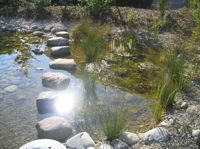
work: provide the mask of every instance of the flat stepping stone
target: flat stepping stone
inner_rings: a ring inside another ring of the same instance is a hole
[[[92,139],[88,133],[87,132],[84,132],[80,133],[67,140],[66,144],[68,148],[77,149],[85,149],[90,147],[94,147],[95,145],[94,141]]]
[[[43,74],[42,78],[42,82],[43,86],[49,88],[56,89],[58,90],[67,88],[69,84],[70,80],[66,75],[62,73],[48,72],[44,74]]]
[[[49,67],[50,65],[50,68],[54,69],[58,69],[71,71],[76,69],[76,64],[74,60],[75,59],[62,59],[60,58],[55,60],[51,62],[50,61]]]
[[[56,111],[55,106],[57,96],[56,93],[50,91],[47,91],[40,93],[37,98],[36,102],[37,106],[37,109],[40,114],[50,113],[54,113]]]
[[[56,46],[67,46],[69,43],[68,39],[61,37],[55,37],[48,39],[47,44],[47,45],[51,47]]]
[[[63,141],[68,138],[68,137],[72,135],[72,128],[68,121],[65,118],[57,116],[54,116],[47,118],[40,121],[36,124],[36,128],[38,133],[38,136],[41,138],[53,139],[59,141]]]
[[[59,142],[55,140],[49,139],[37,139],[39,140],[35,140],[28,143],[20,147],[19,149],[66,149],[66,147],[62,144]]]
[[[57,32],[56,35],[57,37],[61,37],[69,39],[69,33],[65,31],[59,31],[61,32]]]
[[[51,50],[51,55],[57,57],[65,57],[70,55],[70,51],[69,46],[55,46],[57,47],[52,47]]]
[[[40,31],[34,31],[33,34],[35,36],[39,36],[40,37],[44,35],[44,32]]]

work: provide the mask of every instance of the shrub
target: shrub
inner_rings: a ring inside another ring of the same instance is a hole
[[[93,24],[91,21],[87,20],[82,20],[73,30],[73,35],[75,39],[75,44],[78,45],[83,52],[85,57],[85,63],[89,63],[94,62],[97,58],[97,57],[101,52],[104,46],[104,36],[107,32],[107,30],[105,26],[103,27],[97,24]]]
[[[158,9],[161,13],[161,17],[163,18],[168,7],[168,5],[167,0],[159,0],[157,5]]]
[[[103,132],[105,136],[106,136],[108,140],[112,140],[118,138],[119,136],[123,131],[126,126],[127,121],[126,116],[127,118],[127,111],[121,106],[115,106],[115,107],[111,105],[101,105],[99,106],[98,106],[96,111],[98,111],[96,115],[97,115],[97,122],[98,126]]]
[[[81,3],[81,5],[85,6],[88,11],[89,11],[91,15],[96,16],[94,17],[98,16],[101,11],[107,7],[112,3],[112,0],[79,0],[79,3]]]

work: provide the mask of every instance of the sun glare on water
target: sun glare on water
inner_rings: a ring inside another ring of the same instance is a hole
[[[71,112],[72,112],[73,106],[74,108],[75,100],[75,95],[74,93],[70,93],[66,92],[67,93],[62,93],[58,95],[55,105],[56,111],[60,114],[67,114]]]

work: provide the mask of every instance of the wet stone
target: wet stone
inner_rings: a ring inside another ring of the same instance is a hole
[[[42,83],[44,87],[46,87],[54,89],[58,89],[58,90],[62,89],[66,89],[68,87],[70,80],[67,76],[62,73],[48,72],[44,74],[43,73],[42,79]]]
[[[53,116],[42,120],[38,122],[36,126],[39,138],[43,138],[52,139],[59,141],[63,141],[72,135],[72,128],[68,121],[65,118],[57,116]]]
[[[50,65],[50,68],[54,69],[58,69],[71,71],[76,69],[76,64],[74,60],[75,59],[57,59],[55,60],[51,62],[50,61],[49,67]]]
[[[61,32],[57,32],[56,35],[57,37],[61,37],[69,39],[69,33],[65,31],[59,31]]]
[[[69,55],[70,55],[70,51],[69,46],[55,46],[57,47],[53,47],[52,46],[51,51],[52,56],[59,57],[65,57]]]
[[[47,42],[47,45],[51,47],[56,46],[66,46],[70,43],[69,42],[66,38],[60,37],[52,37],[54,38],[50,38]]]

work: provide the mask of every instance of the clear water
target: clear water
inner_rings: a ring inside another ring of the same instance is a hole
[[[50,115],[38,115],[36,107],[36,99],[39,93],[43,91],[50,90],[42,86],[41,79],[43,73],[51,71],[52,72],[62,72],[66,74],[71,80],[68,90],[76,93],[77,97],[75,103],[76,103],[66,117],[72,122],[77,109],[81,108],[81,103],[85,101],[83,101],[83,91],[84,91],[81,79],[78,78],[66,71],[52,70],[49,67],[49,62],[52,60],[46,55],[36,55],[31,52],[31,48],[28,49],[29,57],[24,63],[17,63],[16,58],[23,54],[19,49],[15,49],[10,53],[0,54],[0,149],[13,149],[18,148],[22,145],[30,141],[37,139],[37,132],[35,128],[36,122]],[[124,99],[123,102],[129,103],[130,115],[130,130],[134,130],[140,126],[144,119],[145,121],[149,115],[149,109],[147,108],[151,103],[150,101],[140,96],[124,92],[120,90],[107,87],[107,89],[99,83],[96,88],[96,90],[98,97],[103,98],[108,95],[111,102],[115,101],[112,97],[116,97],[120,99]],[[14,92],[10,93],[3,90],[10,85],[16,85],[18,89]],[[45,42],[41,42],[40,45],[45,50]],[[37,67],[45,69],[43,70],[38,70]],[[31,47],[34,48],[33,44]]]

